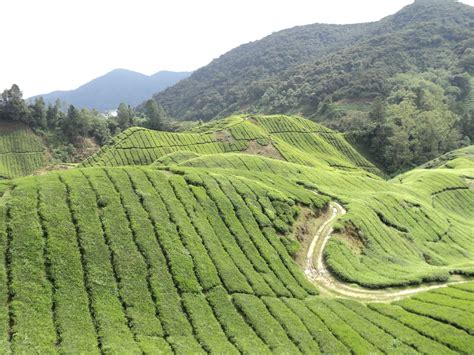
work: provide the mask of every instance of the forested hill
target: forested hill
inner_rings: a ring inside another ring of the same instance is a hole
[[[349,25],[332,25],[316,24],[298,27],[278,32],[258,41],[243,45],[223,55],[176,85],[156,95],[155,99],[162,105],[170,116],[178,118],[207,120],[239,111],[269,113],[300,113],[310,117],[316,115],[326,97],[333,101],[371,99],[378,96],[388,96],[391,88],[391,80],[397,73],[412,72],[423,72],[433,69],[444,70],[453,75],[472,71],[474,36],[474,7],[450,0],[417,0],[394,15],[373,23]]]

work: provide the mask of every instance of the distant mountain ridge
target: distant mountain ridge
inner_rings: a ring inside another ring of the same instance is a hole
[[[28,100],[32,100],[38,96],[42,96],[46,103],[54,103],[57,99],[80,108],[96,109],[100,111],[115,110],[122,101],[133,106],[137,105],[153,95],[175,84],[179,81],[189,76],[192,72],[182,72],[160,71],[150,76],[140,73],[124,69],[115,69],[104,75],[90,81],[74,90],[66,91],[56,91],[46,94],[33,97]]]

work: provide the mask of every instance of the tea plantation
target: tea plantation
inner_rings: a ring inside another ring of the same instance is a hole
[[[474,352],[474,284],[470,278],[474,273],[474,171],[471,155],[446,157],[442,164],[433,164],[431,168],[418,168],[388,181],[375,174],[379,171],[336,133],[298,117],[266,116],[237,116],[203,125],[187,133],[169,133],[130,128],[76,169],[0,182],[0,348],[3,353],[168,353],[257,354],[278,353],[335,354],[401,353],[449,354]],[[303,210],[311,210],[322,219],[330,201],[341,203],[348,212],[337,221],[323,255],[331,273],[347,285],[378,292],[391,288],[441,286],[391,302],[364,302],[328,294],[318,288],[318,282],[308,279],[292,256],[305,246],[297,236]]]
[[[0,124],[0,178],[7,179],[28,175],[45,166],[46,162],[45,147],[38,137],[32,133],[30,129],[19,123],[12,123],[4,122]]]
[[[379,170],[357,152],[351,145],[346,142],[342,135],[316,123],[299,117],[287,116],[260,116],[233,116],[223,120],[215,121],[201,126],[188,133],[174,133],[153,131],[142,128],[131,128],[116,137],[112,144],[83,162],[84,167],[95,166],[147,165],[164,156],[171,153],[184,151],[202,154],[211,154],[235,152],[244,152],[261,155],[309,166],[316,166],[333,167],[350,170],[362,167],[375,173]]]

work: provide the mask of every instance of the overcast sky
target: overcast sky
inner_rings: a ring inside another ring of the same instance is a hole
[[[52,91],[73,89],[86,82],[115,68],[125,68],[149,75],[161,70],[187,71],[196,69],[207,64],[213,59],[241,44],[256,40],[281,29],[318,22],[341,24],[374,21],[395,12],[414,0],[242,0],[236,1],[184,0],[0,0],[0,31],[2,35],[0,59],[0,91],[16,82],[27,97]],[[466,4],[474,5],[474,0],[462,0]]]

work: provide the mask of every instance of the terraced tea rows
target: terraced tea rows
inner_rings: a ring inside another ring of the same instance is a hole
[[[270,156],[288,161],[311,166],[328,166],[340,169],[346,169],[357,170],[361,168],[377,173],[377,169],[348,144],[341,135],[315,123],[298,117],[278,116],[235,116],[224,120],[204,125],[189,133],[173,133],[159,132],[136,128],[129,129],[116,137],[113,143],[83,162],[84,167],[95,166],[148,165],[169,153],[185,151],[201,154],[213,154],[235,152],[243,152],[253,154]]]
[[[474,303],[474,289],[470,283],[442,289],[391,305],[372,304],[367,307],[357,302],[322,299],[289,255],[291,236],[283,234],[294,224],[299,203],[320,210],[329,199],[310,190],[275,181],[269,185],[233,175],[213,174],[194,168],[176,173],[136,168],[94,168],[50,173],[44,176],[25,178],[1,185],[0,214],[0,347],[4,352],[77,353],[282,353],[449,353],[474,351],[472,319],[468,316]]]
[[[463,169],[470,168],[474,167],[474,160],[473,162],[474,154],[474,146],[472,145],[466,147],[449,152],[437,158],[422,165],[421,168],[429,169],[438,168],[443,168],[454,169],[459,168]]]
[[[309,353],[365,354],[370,353],[474,353],[474,282],[467,283],[474,272],[474,209],[472,147],[456,151],[388,182],[371,173],[378,171],[336,133],[302,118],[279,116],[236,116],[202,125],[186,133],[154,132],[139,128],[130,129],[117,137],[114,143],[83,163],[84,168],[0,182],[0,351],[10,353]],[[314,238],[324,237],[326,242],[316,252],[336,284],[326,288],[319,275],[307,276],[293,258]],[[348,213],[328,220],[327,206],[339,203]],[[345,299],[334,299],[334,295],[354,298],[371,293],[365,302],[397,300],[393,303],[361,303]],[[312,234],[312,224],[323,225],[323,233]],[[389,297],[389,293],[411,297]],[[420,292],[430,286],[431,292]]]
[[[45,166],[46,163],[45,148],[39,138],[34,135],[29,128],[18,123],[7,123],[0,124],[0,178],[13,178],[28,175]]]
[[[297,186],[302,185],[342,202],[349,212],[340,220],[337,233],[329,242],[325,251],[325,259],[332,272],[342,280],[373,288],[396,286],[400,287],[435,281],[447,281],[453,274],[472,275],[474,264],[473,216],[474,194],[466,179],[474,173],[469,169],[454,169],[416,170],[401,177],[402,183],[397,179],[392,182],[387,182],[364,173],[318,170],[277,160],[240,154],[223,154],[194,157],[171,168],[174,172],[189,166],[195,169],[203,168],[223,174],[242,176],[255,181],[259,181],[280,190],[297,196],[300,190]]]

